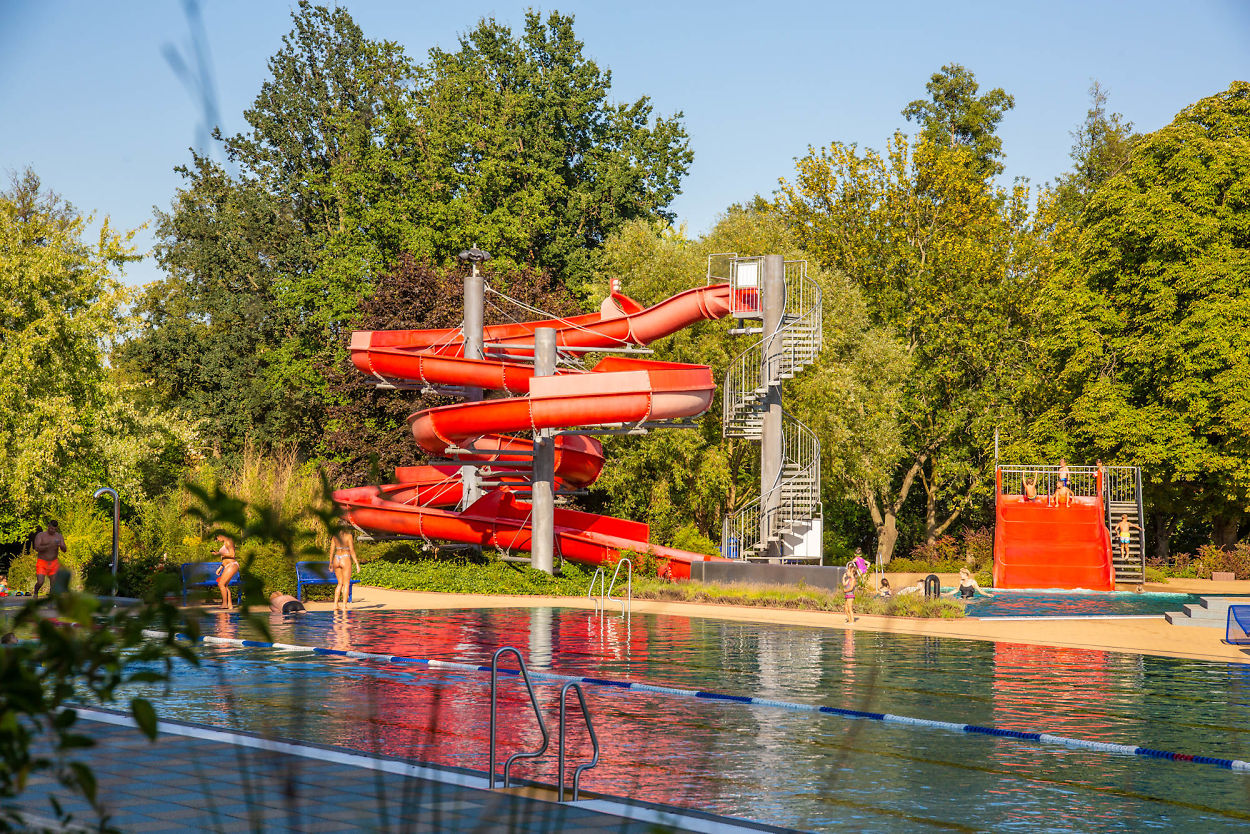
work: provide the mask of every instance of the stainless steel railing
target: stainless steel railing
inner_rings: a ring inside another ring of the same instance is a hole
[[[577,802],[579,798],[580,777],[583,772],[598,765],[600,749],[587,704],[580,684],[575,681],[567,681],[560,690],[560,699],[558,745],[558,802],[564,802],[565,788],[566,732],[566,709],[567,693],[571,688],[576,692],[593,748],[593,756],[590,762],[581,764],[574,769],[571,802]]]
[[[604,600],[615,600],[621,603],[623,616],[627,612],[632,615],[632,561],[627,558],[621,558],[617,564],[604,596]],[[627,566],[627,577],[626,594],[624,598],[613,597],[612,592],[614,588],[622,566]]]
[[[497,697],[498,660],[502,654],[509,653],[515,655],[519,666],[519,672],[524,683],[542,735],[542,745],[537,751],[515,753],[506,760],[503,769],[503,788],[510,788],[510,767],[516,759],[537,758],[547,751],[549,744],[549,734],[535,695],[525,662],[519,651],[513,647],[502,647],[493,654],[491,664],[489,739],[489,775],[488,780],[489,788],[493,790],[495,786],[496,770]]]

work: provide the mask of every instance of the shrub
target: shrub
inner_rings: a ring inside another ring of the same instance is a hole
[[[673,537],[671,544],[673,548],[709,555],[719,555],[718,545],[692,525],[688,524],[677,530]]]

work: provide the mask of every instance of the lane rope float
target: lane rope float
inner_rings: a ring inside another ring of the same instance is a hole
[[[1033,732],[883,713],[793,702],[772,699],[585,676],[573,676],[531,669],[530,678],[555,683],[573,682],[632,691],[775,708],[804,713],[832,715],[848,719],[869,720],[974,735],[990,736],[1091,751],[1213,766],[1227,770],[1250,772],[1250,761],[1181,753],[1142,746],[1090,740],[1040,732]],[[443,660],[415,658],[406,656],[203,635],[199,641],[209,644],[315,654],[395,665],[417,665],[432,669],[478,673],[491,673],[491,666]],[[162,639],[168,635],[164,632],[145,629],[144,636]],[[500,668],[499,674],[518,676],[520,670]],[[177,633],[176,639],[190,640],[185,634]]]

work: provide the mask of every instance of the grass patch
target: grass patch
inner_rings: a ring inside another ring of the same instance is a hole
[[[399,590],[471,594],[585,597],[594,571],[565,561],[558,576],[551,576],[524,565],[488,559],[481,561],[462,556],[446,559],[429,557],[389,559],[375,557],[363,564],[358,577],[363,584]],[[669,581],[635,575],[633,589],[634,599],[837,612],[843,610],[843,595],[817,588],[752,585],[725,585]],[[907,595],[888,600],[878,599],[862,588],[856,597],[854,607],[858,613],[908,617],[947,618],[964,616],[963,606],[950,599],[926,600],[917,595]]]

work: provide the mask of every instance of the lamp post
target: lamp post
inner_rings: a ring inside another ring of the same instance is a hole
[[[111,495],[113,502],[112,554],[112,573],[113,577],[112,594],[116,598],[118,588],[117,583],[118,556],[119,550],[119,531],[120,507],[118,493],[110,487],[101,487],[94,492],[93,499],[105,494]]]

